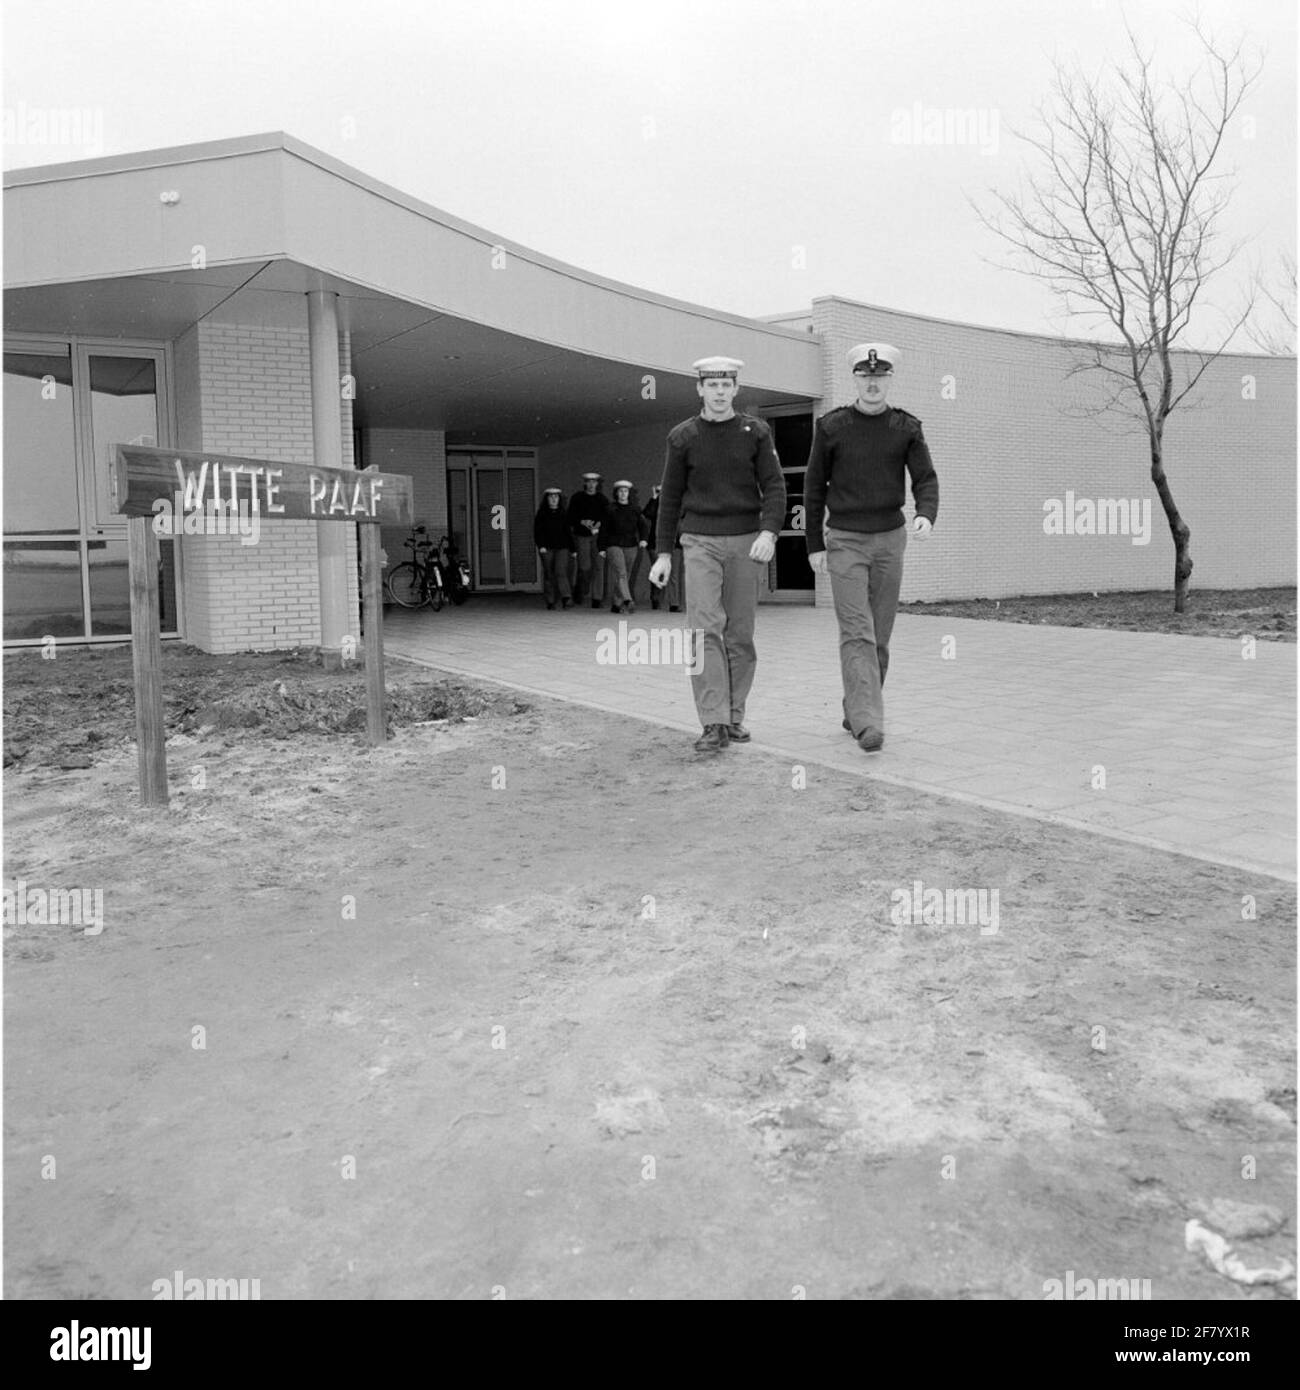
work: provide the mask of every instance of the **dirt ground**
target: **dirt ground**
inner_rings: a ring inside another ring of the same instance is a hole
[[[925,603],[916,602],[899,605],[902,611],[925,616],[954,616],[1016,622],[1219,637],[1252,635],[1261,640],[1296,642],[1297,623],[1296,591],[1295,587],[1247,590],[1191,590],[1184,614],[1174,614],[1172,590],[1026,596],[1014,598]]]
[[[18,1298],[150,1298],[157,1279],[258,1278],[261,1298],[1043,1298],[1049,1280],[1150,1279],[1152,1296],[1220,1300],[1295,1296],[1295,1282],[1247,1287],[1213,1271],[1183,1244],[1187,1220],[1239,1227],[1235,1248],[1250,1269],[1295,1259],[1294,888],[1286,884],[810,767],[805,773],[750,746],[699,759],[680,734],[550,701],[474,689],[390,662],[399,720],[388,746],[369,751],[355,732],[310,732],[360,706],[357,677],[326,677],[302,657],[205,658],[168,648],[170,807],[139,808],[126,652],[17,656],[5,661],[6,732],[20,747],[5,777],[5,883],[103,889],[104,932],[30,924],[5,927],[5,1295]],[[915,884],[999,892],[998,929],[893,921],[894,894]],[[69,748],[91,766],[63,771]]]

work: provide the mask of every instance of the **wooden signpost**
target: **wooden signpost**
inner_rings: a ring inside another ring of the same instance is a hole
[[[186,452],[131,445],[118,445],[112,482],[118,512],[126,515],[140,791],[144,805],[165,805],[168,799],[161,670],[158,534],[238,534],[243,544],[256,543],[261,526],[281,520],[306,520],[324,523],[359,523],[367,702],[367,735],[372,746],[386,739],[386,703],[383,670],[380,524],[408,527],[412,524],[412,479],[371,469],[356,471],[210,453]]]

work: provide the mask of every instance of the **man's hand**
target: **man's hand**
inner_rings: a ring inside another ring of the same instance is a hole
[[[827,554],[826,550],[822,550],[808,554],[808,563],[815,574],[824,576],[828,573]]]
[[[602,559],[606,557],[606,551],[602,549],[598,551],[598,555]]]
[[[547,553],[547,548],[543,547],[538,547],[538,553],[544,557]]]
[[[750,559],[759,563],[767,563],[773,558],[775,547],[775,536],[771,532],[761,531],[751,547],[749,554]]]
[[[648,545],[648,541],[643,540],[639,542],[639,548],[646,549]]]
[[[931,534],[932,528],[932,524],[929,519],[922,516],[918,516],[914,519],[912,531],[916,539],[921,540],[928,540]]]
[[[650,583],[657,587],[662,588],[667,585],[671,572],[672,561],[669,555],[661,554],[652,565],[648,576]]]

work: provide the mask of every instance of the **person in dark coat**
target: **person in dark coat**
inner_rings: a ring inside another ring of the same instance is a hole
[[[884,742],[883,687],[889,665],[889,646],[901,589],[905,551],[910,539],[928,540],[938,515],[939,482],[919,418],[887,403],[899,351],[887,342],[868,342],[857,345],[847,353],[859,400],[830,411],[817,421],[804,485],[808,560],[815,574],[829,575],[838,624],[843,692],[843,727],[868,754],[881,750]],[[909,528],[903,511],[909,478],[916,514]]]
[[[572,603],[569,576],[571,534],[560,487],[550,487],[544,490],[542,502],[534,520],[534,538],[542,564],[544,592],[547,609],[554,610],[558,599],[564,609],[570,608]]]
[[[647,547],[649,530],[646,520],[631,499],[633,485],[624,479],[614,484],[614,499],[600,533],[601,554],[606,562],[607,587],[610,592],[612,612],[636,612],[631,591],[631,579],[640,551]]]
[[[585,597],[590,596],[592,608],[602,607],[605,591],[605,563],[597,557],[603,544],[600,535],[610,505],[608,497],[599,489],[601,474],[594,472],[583,474],[583,491],[574,494],[568,505],[567,516],[577,555],[576,596],[580,604]]]
[[[733,409],[742,361],[717,355],[694,363],[702,412],[682,422],[669,433],[657,525],[658,557],[650,573],[651,583],[665,588],[673,569],[671,549],[680,528],[686,571],[687,621],[702,654],[691,680],[698,714],[705,730],[694,746],[698,752],[712,753],[752,739],[743,718],[757,663],[754,626],[762,568],[771,562],[786,509],[787,490],[770,427],[762,418]]]

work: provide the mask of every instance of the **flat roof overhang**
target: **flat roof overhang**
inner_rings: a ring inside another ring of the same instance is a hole
[[[810,403],[821,393],[821,346],[809,333],[675,301],[595,276],[502,240],[383,185],[281,134],[17,171],[7,177],[5,193],[5,328],[9,333],[38,332],[174,340],[199,321],[282,324],[289,299],[319,288],[339,293],[340,325],[351,332],[358,425],[446,429],[451,442],[537,443],[682,418],[698,409],[689,361],[720,350],[745,360],[743,404],[760,407]],[[203,250],[203,268],[190,268],[197,246]],[[646,399],[645,377],[654,377],[653,398]],[[180,195],[164,205],[163,191]]]

